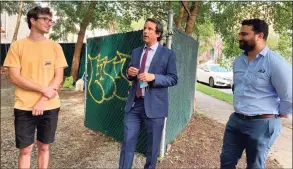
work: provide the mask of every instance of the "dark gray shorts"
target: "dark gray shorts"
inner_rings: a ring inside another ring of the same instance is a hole
[[[32,116],[32,111],[28,111],[16,109],[14,109],[14,113],[15,121],[14,119],[15,131],[16,147],[20,149],[28,146],[34,143],[35,139],[35,131],[37,128],[37,140],[41,142],[46,144],[53,143],[55,139],[55,134],[57,126],[58,118],[58,116],[60,108],[56,108],[58,109],[46,110],[45,110],[41,116]]]

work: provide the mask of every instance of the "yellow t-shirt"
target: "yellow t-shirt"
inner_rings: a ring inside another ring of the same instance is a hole
[[[60,45],[53,41],[48,39],[37,42],[32,41],[28,38],[24,38],[16,41],[12,43],[10,47],[4,62],[4,66],[8,67],[21,68],[20,72],[21,76],[29,80],[42,86],[49,86],[49,83],[53,80],[54,76],[54,70],[57,68],[64,67],[64,68],[68,66],[62,49]],[[15,103],[14,108],[22,110],[32,110],[35,104],[38,102],[42,95],[42,93],[37,92],[29,91],[16,87],[15,94]],[[45,110],[54,109],[60,107],[60,99],[58,95],[56,97],[45,102]]]

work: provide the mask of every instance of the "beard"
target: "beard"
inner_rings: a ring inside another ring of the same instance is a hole
[[[239,48],[245,51],[246,52],[248,52],[254,50],[256,45],[255,46],[255,42],[251,42],[249,45],[248,41],[240,40],[239,43]]]

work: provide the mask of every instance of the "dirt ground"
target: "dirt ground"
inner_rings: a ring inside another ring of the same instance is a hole
[[[84,127],[84,93],[65,90],[59,92],[61,99],[61,109],[59,117],[58,126],[56,133],[56,142],[51,147],[51,153],[50,168],[118,168],[119,153],[121,145],[109,137],[98,132],[94,132]],[[219,168],[219,157],[221,148],[224,126],[204,116],[198,114],[193,116],[189,124],[172,144],[171,149],[166,155],[165,158],[158,163],[158,168]],[[17,163],[18,149],[15,148],[13,114],[14,86],[10,84],[5,76],[1,81],[1,168],[17,168]],[[133,166],[133,168],[142,168],[145,162],[145,158],[141,154],[136,154]],[[276,161],[267,160],[267,168],[280,168]],[[36,148],[33,149],[31,168],[36,168]],[[246,167],[243,158],[238,166],[242,168]]]
[[[201,114],[198,113],[193,115],[187,127],[180,133],[172,144],[170,152],[167,153],[165,159],[158,164],[158,168],[219,168],[220,164],[220,156],[223,139],[222,140],[225,126]],[[266,164],[266,168],[281,168],[279,164],[275,161],[268,159]],[[238,168],[245,168],[246,164],[245,153],[244,153],[238,163]]]

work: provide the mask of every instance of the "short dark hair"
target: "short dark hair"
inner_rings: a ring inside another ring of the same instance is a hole
[[[161,23],[157,20],[153,18],[147,18],[146,22],[152,22],[156,24],[156,34],[159,34],[160,32],[160,35],[157,39],[157,41],[161,41],[163,34],[163,27]]]
[[[252,26],[252,30],[257,33],[263,33],[264,35],[264,39],[267,40],[269,28],[268,29],[268,24],[263,20],[258,19],[256,18],[257,19],[253,19],[243,20],[242,22],[242,26],[245,25],[247,25]]]
[[[27,16],[27,21],[29,29],[31,29],[31,24],[30,19],[33,18],[36,20],[38,19],[38,17],[40,14],[52,16],[52,11],[51,13],[50,8],[46,7],[42,8],[44,7],[37,6],[33,8],[28,11]]]

